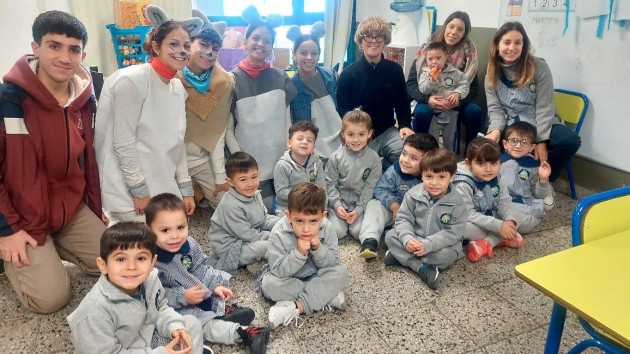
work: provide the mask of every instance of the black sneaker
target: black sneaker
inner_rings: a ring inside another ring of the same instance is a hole
[[[248,346],[250,349],[250,354],[265,354],[270,333],[270,329],[266,327],[250,326],[244,329],[242,328],[238,328],[237,331],[242,340],[244,345]]]
[[[205,354],[214,354],[214,352],[210,346],[206,344],[203,345],[203,349],[202,353]]]
[[[401,266],[400,262],[393,256],[389,250],[387,251],[386,252],[384,262],[386,266]]]
[[[0,260],[0,277],[4,277],[5,275],[4,261],[1,258]]]
[[[378,241],[375,239],[371,238],[367,238],[362,243],[359,256],[367,260],[368,259],[372,259],[377,257],[378,255],[377,251],[378,245]]]
[[[216,318],[218,319],[230,322],[238,323],[243,326],[247,326],[255,319],[255,314],[253,310],[249,308],[245,307],[239,307],[236,305],[226,305],[224,315]]]
[[[438,283],[439,271],[437,267],[427,264],[423,264],[418,270],[418,274],[421,280],[428,285],[429,288],[433,290],[437,290]]]

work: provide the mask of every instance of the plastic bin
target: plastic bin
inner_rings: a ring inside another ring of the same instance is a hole
[[[119,68],[123,68],[132,65],[141,64],[147,61],[147,56],[142,47],[142,45],[146,36],[151,29],[151,26],[138,26],[134,28],[125,29],[117,28],[115,24],[113,23],[105,25],[110,32]]]

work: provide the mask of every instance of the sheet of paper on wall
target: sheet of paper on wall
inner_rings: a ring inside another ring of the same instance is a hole
[[[600,16],[609,14],[609,8],[610,4],[609,0],[581,0],[577,2],[575,11],[577,16],[584,19],[585,18],[599,17]]]
[[[630,0],[615,0],[614,2],[614,6],[613,10],[612,19],[616,21],[630,20]]]

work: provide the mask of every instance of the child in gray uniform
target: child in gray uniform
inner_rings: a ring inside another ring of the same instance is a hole
[[[100,241],[100,256],[96,261],[102,275],[94,286],[77,307],[67,318],[71,331],[71,339],[77,353],[97,353],[129,351],[140,352],[161,352],[174,353],[179,349],[186,353],[204,353],[201,324],[193,315],[182,316],[168,305],[164,290],[158,277],[158,271],[153,269],[156,259],[156,236],[144,223],[134,222],[121,222],[105,230]],[[167,337],[171,341],[162,347],[156,343]]]
[[[324,164],[318,155],[314,154],[315,145],[319,131],[318,127],[309,121],[299,121],[291,126],[289,130],[289,139],[287,143],[288,149],[274,167],[274,186],[276,194],[276,208],[275,213],[278,217],[282,217],[287,207],[288,195],[292,187],[302,182],[312,182],[326,189],[326,184],[324,168]]]
[[[518,209],[512,201],[508,189],[499,177],[500,161],[500,150],[498,144],[491,140],[483,137],[477,137],[471,141],[467,148],[466,159],[458,164],[458,168],[454,182],[469,212],[464,239],[469,240],[467,247],[467,257],[472,262],[477,261],[486,254],[489,258],[493,258],[493,248],[499,246],[507,246],[517,248],[525,245],[521,235],[522,227],[527,225],[528,216]]]
[[[212,216],[208,237],[213,248],[217,260],[215,268],[233,273],[239,266],[244,266],[261,260],[266,257],[270,232],[273,227],[279,219],[277,216],[268,214],[258,187],[260,182],[257,162],[252,156],[244,152],[236,152],[226,159],[226,172],[229,190],[224,196]]]
[[[348,233],[361,242],[360,233],[364,216],[365,207],[372,198],[375,186],[382,173],[382,168],[379,155],[367,145],[372,135],[372,121],[369,115],[358,107],[344,114],[340,135],[343,145],[333,153],[326,166],[326,178],[329,210],[328,217],[334,228],[339,239],[346,237]]]
[[[551,209],[554,203],[553,188],[549,182],[549,177],[551,173],[551,167],[547,161],[539,162],[531,154],[535,147],[536,127],[525,121],[520,121],[512,124],[505,129],[505,137],[503,144],[505,151],[502,155],[500,174],[502,179],[508,188],[511,197],[517,208],[521,209],[524,214],[529,215],[530,219],[524,222],[518,227],[524,233],[530,232],[540,223],[545,211]]]
[[[293,321],[297,322],[301,313],[310,314],[328,307],[345,310],[347,304],[343,290],[349,286],[349,277],[347,269],[340,261],[340,253],[337,242],[337,236],[331,224],[326,218],[326,191],[313,183],[305,182],[297,185],[289,192],[288,203],[288,210],[272,231],[268,255],[271,271],[262,277],[262,291],[265,297],[277,302],[269,311],[269,325],[275,328],[282,324],[287,325]]]
[[[396,219],[395,227],[386,234],[385,241],[389,248],[386,254],[385,265],[402,265],[411,269],[419,275],[420,279],[432,289],[437,290],[439,271],[446,269],[463,256],[462,242],[468,216],[466,207],[452,182],[457,168],[457,163],[454,155],[446,149],[429,150],[423,157],[419,167],[422,172],[422,183],[414,187],[406,193]]]
[[[418,83],[420,92],[425,95],[438,96],[444,96],[450,104],[457,106],[460,99],[464,99],[468,95],[470,88],[470,83],[464,78],[464,74],[454,66],[447,61],[446,48],[442,41],[429,43],[426,47],[426,56],[427,66],[422,68],[422,72]],[[453,142],[457,126],[458,112],[455,108],[447,111],[437,113],[431,121],[428,133],[434,136],[438,141],[440,135],[442,135],[444,147],[453,152]]]
[[[406,138],[403,145],[403,149],[398,161],[388,168],[379,179],[374,190],[374,198],[368,202],[365,213],[365,218],[370,221],[363,223],[360,234],[361,244],[359,256],[367,260],[378,256],[377,251],[381,236],[386,227],[393,225],[405,194],[413,187],[421,182],[421,176],[420,163],[425,153],[439,147],[437,140],[431,135],[424,133],[417,133]]]

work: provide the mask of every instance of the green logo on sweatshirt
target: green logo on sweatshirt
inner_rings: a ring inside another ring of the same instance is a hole
[[[536,93],[537,88],[535,83],[531,83],[529,86],[529,88],[530,92],[535,93]]]
[[[369,176],[371,172],[371,168],[366,168],[363,173],[362,178],[363,181],[366,181]]]
[[[519,171],[518,176],[521,180],[528,180],[530,178],[530,174],[528,170],[524,169],[523,169]]]
[[[443,224],[449,224],[451,222],[452,218],[451,214],[445,213],[440,216],[440,222]]]
[[[311,173],[309,175],[309,180],[310,182],[314,182],[316,180],[317,176],[317,172],[315,171],[311,171]]]
[[[192,268],[192,257],[189,255],[184,255],[181,259],[182,266],[188,271]]]
[[[493,188],[492,186],[492,190],[491,188],[493,198],[497,198],[499,196],[500,192],[500,187],[498,186],[494,186]]]

